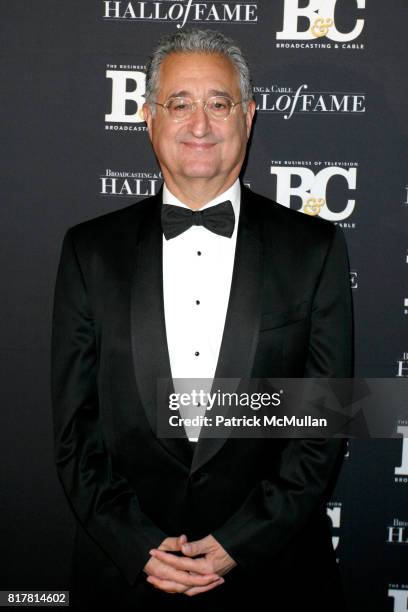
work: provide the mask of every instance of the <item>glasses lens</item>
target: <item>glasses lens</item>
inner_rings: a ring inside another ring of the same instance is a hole
[[[217,119],[223,119],[227,118],[230,114],[232,106],[232,101],[228,98],[220,96],[208,98],[207,105],[207,111],[212,118]]]
[[[168,100],[166,107],[172,120],[179,122],[189,118],[192,114],[193,110],[193,102],[190,98],[176,97]],[[206,111],[211,118],[220,120],[225,119],[230,115],[233,104],[230,99],[222,96],[215,96],[208,99],[206,103]]]
[[[176,121],[180,121],[187,118],[191,114],[192,110],[192,103],[190,99],[184,98],[173,98],[167,103],[167,108],[171,118]]]

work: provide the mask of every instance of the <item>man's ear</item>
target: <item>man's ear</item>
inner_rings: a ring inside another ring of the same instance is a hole
[[[151,138],[152,122],[152,113],[150,105],[148,103],[144,103],[142,109],[143,117],[145,122],[146,122],[149,135]]]
[[[253,121],[254,116],[256,108],[256,105],[254,100],[249,100],[248,105],[245,120],[246,118],[247,138],[249,138]]]

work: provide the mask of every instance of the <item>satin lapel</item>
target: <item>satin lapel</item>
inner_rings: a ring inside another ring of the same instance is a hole
[[[256,198],[246,189],[242,188],[240,215],[232,282],[223,336],[215,375],[215,379],[232,378],[250,378],[258,340],[261,309],[261,296],[263,265],[263,254],[260,224],[260,217],[256,210]],[[190,474],[198,470],[218,452],[226,440],[213,438],[198,438],[191,467]]]
[[[150,202],[148,212],[140,225],[134,274],[132,279],[131,302],[131,330],[135,377],[141,401],[153,433],[157,437],[157,380],[162,379],[171,379],[171,371],[165,326],[162,274],[162,233],[160,219],[162,192],[160,191]],[[186,465],[190,466],[193,453],[193,449],[187,437],[175,439],[158,438],[159,443]]]

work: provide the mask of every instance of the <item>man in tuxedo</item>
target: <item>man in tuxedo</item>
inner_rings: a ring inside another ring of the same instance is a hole
[[[146,610],[157,604],[164,610],[242,610],[263,598],[269,610],[343,610],[341,588],[325,506],[344,454],[344,445],[339,439],[208,439],[187,434],[183,439],[160,438],[157,434],[157,380],[185,378],[346,377],[352,376],[352,317],[346,246],[341,230],[328,222],[286,208],[247,189],[239,181],[255,111],[247,62],[234,42],[215,31],[190,30],[163,37],[148,64],[144,118],[165,182],[157,196],[69,228],[64,239],[55,291],[52,346],[52,384],[56,464],[60,480],[77,521],[72,566],[72,598],[77,605],[110,604],[122,609]]]

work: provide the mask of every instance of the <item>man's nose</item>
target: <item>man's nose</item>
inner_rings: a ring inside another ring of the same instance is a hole
[[[191,130],[194,135],[198,137],[203,136],[210,131],[210,119],[207,113],[204,109],[204,104],[201,102],[196,103],[194,112],[192,112],[189,122],[191,127]]]

